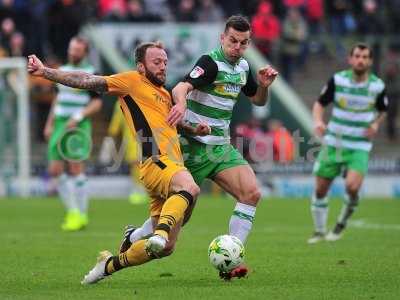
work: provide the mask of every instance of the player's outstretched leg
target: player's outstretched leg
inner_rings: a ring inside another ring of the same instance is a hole
[[[235,236],[240,239],[244,245],[252,227],[257,205],[261,197],[261,195],[254,172],[247,163],[230,167],[220,172],[215,176],[214,181],[226,191],[232,195],[238,200],[229,222],[229,234]],[[243,277],[248,273],[248,269],[244,263],[227,273],[221,273],[220,277],[228,280],[234,277]]]
[[[327,234],[326,239],[328,241],[336,241],[340,239],[342,237],[344,229],[346,228],[347,222],[351,216],[352,216],[356,209],[358,205],[359,200],[358,196],[356,197],[351,198],[347,194],[339,216],[336,224],[332,231],[331,231]]]
[[[336,224],[333,230],[328,233],[326,240],[331,242],[339,240],[343,235],[343,231],[346,227],[348,221],[355,211],[358,205],[359,201],[359,190],[361,187],[363,180],[363,176],[360,172],[349,170],[346,177],[346,195],[344,203]]]

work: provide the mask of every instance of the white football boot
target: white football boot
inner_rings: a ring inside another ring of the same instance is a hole
[[[88,274],[84,276],[84,278],[81,282],[82,285],[92,284],[96,283],[101,280],[108,276],[105,272],[106,263],[111,256],[112,258],[112,253],[108,251],[101,251],[98,257],[96,265],[94,266],[92,270],[90,270]]]
[[[331,231],[327,234],[326,239],[327,241],[332,242],[336,241],[342,238],[343,234],[343,230],[345,229],[345,225],[338,223],[337,223],[332,231]]]
[[[146,247],[146,251],[158,257],[159,254],[165,249],[167,241],[168,240],[159,235],[152,235],[147,241],[145,247]]]
[[[336,233],[332,231],[330,231],[326,236],[326,238],[325,236],[326,241],[333,242],[338,240],[342,238],[342,233]]]
[[[325,239],[325,235],[324,233],[316,232],[307,240],[308,245],[309,244],[315,244],[320,242],[324,240]]]

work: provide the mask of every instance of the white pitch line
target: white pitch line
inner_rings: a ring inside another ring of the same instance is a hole
[[[358,219],[360,220],[355,220],[349,221],[349,226],[354,228],[367,229],[390,230],[400,230],[400,224],[383,224],[373,223],[369,223],[364,219]]]

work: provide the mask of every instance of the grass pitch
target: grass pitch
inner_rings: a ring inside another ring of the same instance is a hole
[[[192,218],[182,232],[175,252],[171,257],[124,270],[93,286],[81,286],[80,281],[84,275],[94,264],[99,250],[108,249],[115,253],[120,241],[123,227],[127,224],[141,224],[147,216],[147,206],[134,206],[125,201],[95,200],[91,202],[89,227],[83,231],[75,233],[63,233],[59,228],[64,213],[58,199],[0,199],[0,299],[228,299],[400,299],[400,200],[363,200],[342,240],[335,243],[322,243],[310,246],[305,243],[312,231],[308,200],[267,200],[262,202],[258,208],[253,229],[246,246],[246,261],[252,270],[248,278],[226,282],[220,280],[208,261],[207,248],[210,241],[216,236],[226,232],[234,201],[227,198],[201,197]],[[341,205],[340,200],[332,200],[330,207],[330,224],[333,224]]]

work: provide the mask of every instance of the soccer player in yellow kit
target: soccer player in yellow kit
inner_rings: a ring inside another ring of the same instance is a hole
[[[201,190],[194,181],[191,175],[184,166],[176,128],[169,123],[168,117],[172,104],[171,96],[163,86],[166,79],[167,55],[161,43],[146,43],[138,46],[135,52],[135,60],[137,64],[137,71],[131,71],[108,76],[98,76],[82,72],[69,72],[48,68],[34,55],[29,56],[28,65],[28,71],[35,76],[41,76],[45,78],[71,87],[92,90],[101,93],[108,92],[119,96],[119,102],[127,123],[135,135],[139,135],[142,147],[142,161],[140,165],[140,173],[141,179],[151,198],[150,209],[150,215],[158,220],[154,233],[150,238],[135,242],[124,252],[116,256],[107,251],[101,252],[96,265],[82,280],[82,284],[91,284],[99,281],[119,270],[127,267],[143,264],[155,258],[160,258],[171,254],[179,232],[185,211],[193,202]],[[196,134],[208,134],[209,128],[199,125]]]

